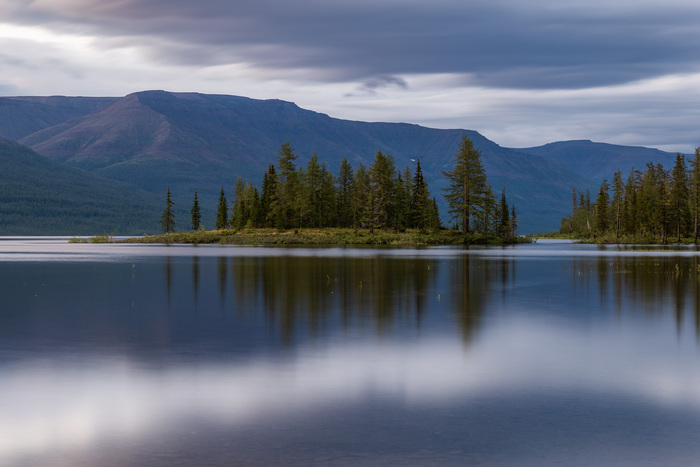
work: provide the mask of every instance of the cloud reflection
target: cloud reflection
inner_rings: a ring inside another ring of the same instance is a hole
[[[678,343],[675,327],[671,321],[653,327],[642,324],[601,329],[595,332],[543,320],[519,319],[487,328],[467,351],[459,338],[426,338],[417,342],[377,341],[308,346],[285,358],[263,358],[241,362],[197,364],[189,363],[161,368],[148,368],[138,362],[116,357],[26,361],[0,369],[0,463],[13,462],[31,456],[87,450],[101,443],[143,438],[195,419],[235,425],[251,421],[262,423],[278,417],[299,417],[341,405],[350,405],[372,396],[388,396],[407,405],[438,406],[478,396],[512,398],[530,390],[546,393],[575,392],[640,400],[657,405],[675,404],[700,409],[700,375],[686,371],[697,359],[693,339],[688,339],[688,347]]]

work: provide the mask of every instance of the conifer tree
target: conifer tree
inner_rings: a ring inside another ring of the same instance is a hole
[[[519,223],[514,203],[511,207],[511,214],[510,218],[511,226],[511,238],[515,238],[517,236],[518,226],[519,228]]]
[[[445,190],[444,196],[450,208],[449,213],[452,214],[452,219],[457,219],[461,221],[461,230],[463,234],[471,233],[471,221],[478,216],[484,219],[487,210],[490,194],[485,172],[481,160],[481,151],[475,148],[471,140],[463,135],[457,152],[455,156],[455,163],[453,169],[449,171],[443,171],[443,175],[449,180],[449,186]]]
[[[321,206],[320,227],[334,226],[338,226],[337,209],[336,211],[337,200],[337,196],[334,183],[335,179],[331,171],[327,169],[325,162],[321,164],[321,181],[320,202]]]
[[[424,177],[420,163],[417,159],[416,170],[413,181],[412,190],[412,200],[411,204],[413,217],[413,225],[417,227],[422,232],[426,232],[430,226],[430,211],[432,208],[427,183]]]
[[[277,177],[274,165],[270,164],[264,175],[262,187],[262,192],[260,198],[260,225],[267,227],[273,227],[275,224],[274,217],[279,201],[279,192],[277,182]]]
[[[698,239],[700,224],[699,226],[700,208],[700,147],[695,148],[695,153],[694,157],[691,161],[690,186],[690,204],[693,226],[693,234],[694,242],[697,243]]]
[[[304,173],[302,193],[302,197],[308,204],[308,210],[310,214],[310,220],[309,225],[313,227],[322,227],[323,207],[322,193],[323,187],[323,176],[316,152],[315,152],[308,162]]]
[[[201,212],[199,204],[198,197],[197,189],[195,189],[194,194],[192,207],[190,211],[191,215],[191,226],[193,231],[198,231],[201,226]]]
[[[684,156],[679,153],[676,156],[674,168],[672,170],[670,184],[670,207],[672,220],[678,242],[681,242],[681,236],[685,231],[689,216],[688,203],[689,191],[687,169]]]
[[[352,167],[345,157],[341,162],[336,182],[337,204],[337,211],[338,225],[341,227],[348,227],[353,226],[353,205],[354,175]]]
[[[596,231],[602,235],[608,230],[608,218],[609,196],[608,192],[609,188],[608,182],[605,178],[601,185],[596,201]]]
[[[505,186],[502,190],[500,203],[497,211],[499,216],[498,223],[498,228],[497,235],[505,239],[505,240],[509,240],[511,236],[511,222],[509,208],[506,197],[505,192]]]
[[[613,186],[612,184],[613,193],[612,206],[614,210],[615,222],[615,237],[619,238],[622,225],[622,218],[625,188],[620,170],[617,170],[613,176]]]
[[[278,205],[272,206],[275,223],[277,228],[289,228],[296,217],[294,210],[294,203],[297,196],[298,188],[298,175],[294,161],[298,158],[293,152],[290,142],[288,141],[281,145],[279,152],[278,159],[277,187],[278,193]]]
[[[356,230],[362,226],[367,225],[366,217],[367,217],[370,180],[369,175],[363,164],[359,163],[354,175],[352,204],[353,210],[353,228]]]
[[[174,202],[172,201],[170,188],[168,187],[167,191],[166,200],[166,207],[161,217],[160,223],[163,233],[168,234],[174,232],[175,226],[175,217],[173,211]]]
[[[224,189],[222,186],[221,190],[217,209],[216,228],[218,230],[224,230],[229,227],[228,212],[228,207],[225,195]]]
[[[242,178],[238,177],[234,186],[234,198],[232,203],[231,218],[228,224],[233,228],[241,229],[245,227],[249,218],[248,213],[248,199],[246,199],[246,185]]]

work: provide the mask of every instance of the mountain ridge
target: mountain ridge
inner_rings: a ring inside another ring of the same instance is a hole
[[[152,193],[161,194],[170,186],[175,198],[185,203],[197,187],[203,204],[214,204],[222,185],[230,189],[238,176],[259,185],[264,171],[269,163],[275,163],[280,145],[289,140],[298,156],[297,165],[302,167],[314,153],[336,174],[341,159],[346,157],[355,169],[359,163],[369,166],[378,150],[392,155],[399,170],[419,159],[433,196],[437,198],[444,216],[446,209],[440,190],[447,185],[441,171],[450,170],[462,135],[468,136],[481,151],[484,167],[496,192],[505,187],[508,198],[519,211],[523,232],[557,230],[560,218],[568,214],[571,190],[597,189],[594,179],[582,176],[576,165],[558,152],[536,148],[514,149],[503,147],[472,130],[430,128],[408,123],[368,122],[338,119],[277,99],[260,100],[223,94],[173,93],[165,91],[142,91],[119,98],[102,98],[89,104],[84,101],[76,102],[74,112],[64,112],[65,120],[52,125],[53,121],[33,124],[43,128],[23,136],[19,141],[45,156],[99,175],[131,184]],[[29,105],[25,118],[28,122],[37,111]],[[0,136],[7,122],[0,117]]]

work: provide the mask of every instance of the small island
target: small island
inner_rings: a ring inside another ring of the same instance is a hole
[[[442,225],[436,198],[431,195],[418,158],[414,166],[397,170],[392,156],[378,151],[372,164],[366,168],[360,163],[355,169],[343,158],[337,178],[314,153],[305,168],[297,168],[294,163],[297,157],[288,141],[280,147],[277,165],[270,164],[263,177],[261,190],[238,177],[233,190],[234,199],[229,206],[223,186],[219,198],[215,230],[204,229],[198,195],[195,189],[191,211],[191,230],[187,232],[177,231],[170,188],[166,196],[166,207],[161,217],[160,224],[163,234],[131,238],[118,242],[139,243],[230,244],[249,245],[431,245],[498,244],[524,243],[531,239],[517,235],[518,221],[515,207],[508,204],[504,187],[498,202],[489,183],[481,162],[481,151],[475,148],[471,140],[464,135],[455,156],[453,169],[442,172],[449,185],[443,191],[454,226],[449,230]],[[91,242],[116,241],[108,235],[92,237]]]

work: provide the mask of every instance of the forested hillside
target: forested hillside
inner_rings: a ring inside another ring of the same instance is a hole
[[[111,180],[49,160],[14,142],[0,138],[0,171],[2,181],[0,185],[0,235],[93,235],[99,233],[134,234],[152,233],[159,231],[157,220],[162,207],[162,198],[129,185]],[[179,207],[178,215],[185,217],[186,208]]]

